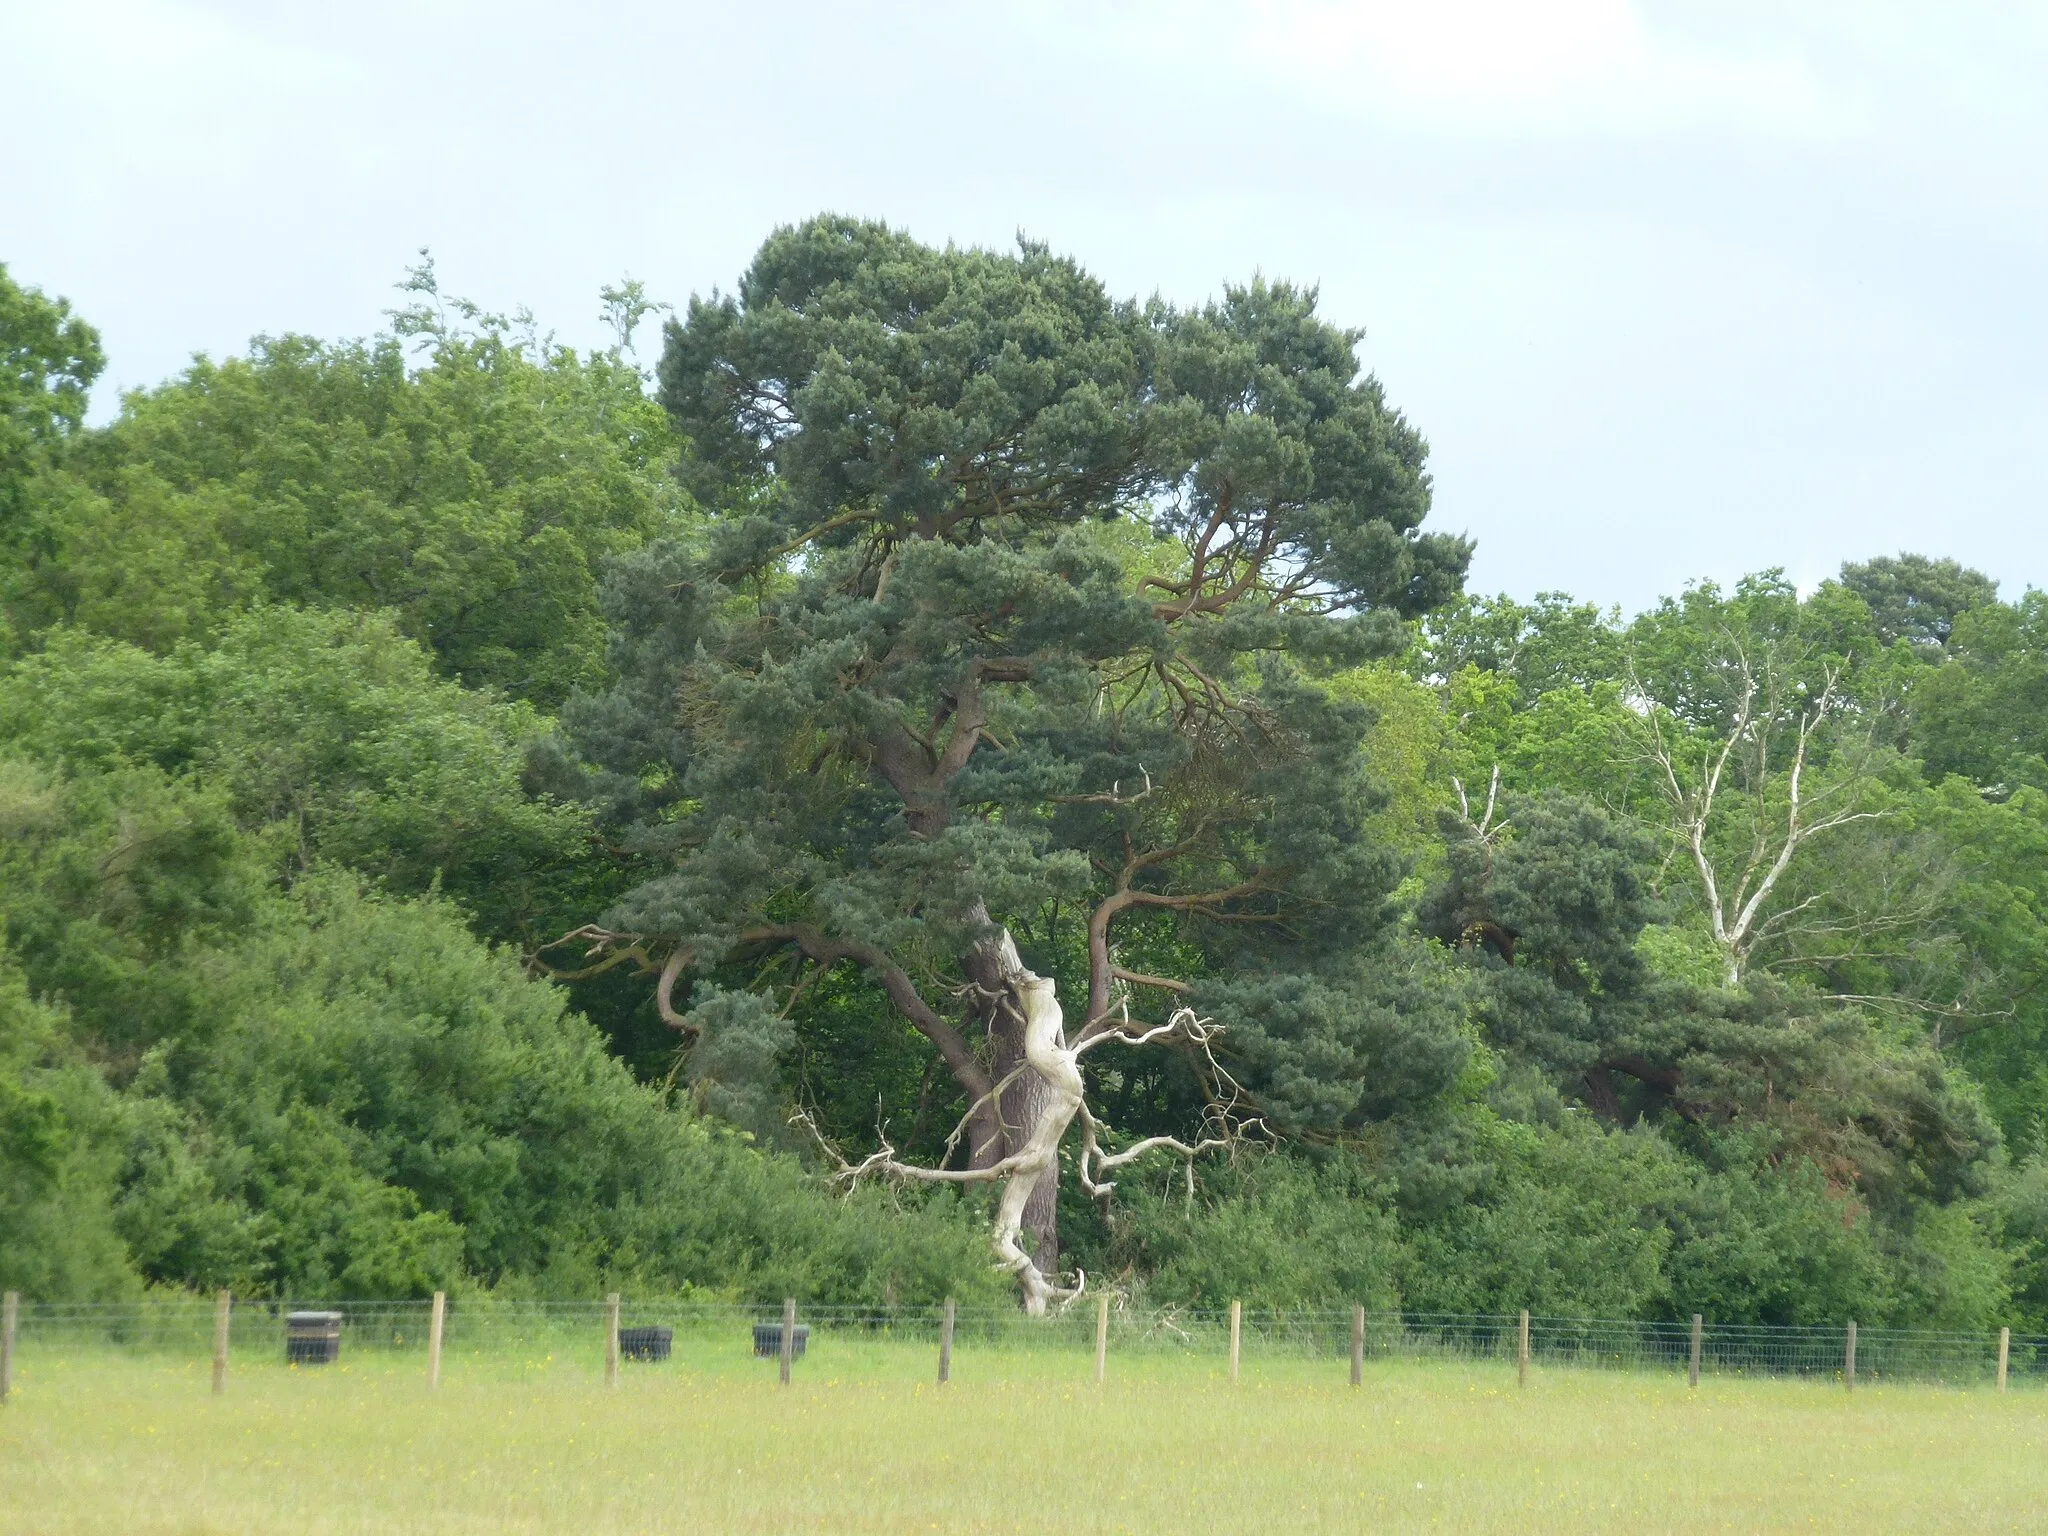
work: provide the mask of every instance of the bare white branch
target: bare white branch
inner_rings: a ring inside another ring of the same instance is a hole
[[[1818,898],[1810,897],[1776,914],[1769,905],[1798,852],[1816,838],[1853,822],[1881,818],[1885,812],[1846,807],[1817,815],[1818,808],[1849,793],[1861,779],[1852,771],[1811,794],[1808,779],[1817,733],[1843,709],[1840,665],[1824,664],[1819,694],[1808,698],[1787,683],[1779,658],[1767,651],[1759,663],[1739,637],[1724,629],[1722,637],[1736,685],[1723,731],[1700,751],[1695,772],[1684,744],[1685,733],[1644,684],[1631,657],[1628,674],[1642,759],[1649,764],[1672,817],[1671,830],[1690,854],[1713,940],[1723,956],[1727,985],[1736,986],[1758,945]],[[1734,856],[1717,847],[1713,831],[1721,817],[1724,794],[1746,796],[1749,827],[1748,847]],[[1791,758],[1782,775],[1782,812],[1777,808],[1779,780],[1772,767],[1772,743],[1790,732]]]
[[[902,1159],[882,1128],[877,1150],[857,1162],[847,1159],[821,1132],[806,1112],[790,1121],[807,1129],[833,1166],[832,1180],[848,1188],[870,1178],[956,1186],[998,1184],[1002,1186],[990,1240],[999,1266],[1017,1277],[1029,1313],[1041,1315],[1050,1304],[1071,1302],[1086,1286],[1086,1275],[1077,1271],[1072,1286],[1041,1273],[1020,1243],[1025,1208],[1043,1180],[1058,1179],[1058,1147],[1068,1126],[1078,1117],[1084,1132],[1077,1164],[1081,1183],[1091,1196],[1106,1197],[1115,1186],[1094,1176],[1100,1172],[1125,1166],[1155,1151],[1168,1150],[1186,1159],[1233,1144],[1246,1131],[1229,1120],[1239,1089],[1210,1051],[1220,1027],[1182,1007],[1160,1026],[1132,1026],[1125,1012],[1123,1025],[1068,1046],[1053,982],[1007,962],[1014,949],[1005,952],[1005,971],[1016,978],[1014,994],[1001,1000],[1016,1008],[1025,1025],[1024,1062],[970,1106],[947,1140],[947,1161],[977,1116],[993,1103],[999,1110],[1005,1089],[1028,1073],[1038,1080],[1034,1118],[1010,1153],[985,1167],[958,1169],[928,1167]],[[1228,1098],[1210,1111],[1217,1131],[1192,1143],[1170,1136],[1150,1137],[1118,1152],[1104,1153],[1098,1137],[1100,1123],[1086,1106],[1079,1060],[1085,1050],[1110,1039],[1132,1046],[1176,1040],[1199,1049]]]

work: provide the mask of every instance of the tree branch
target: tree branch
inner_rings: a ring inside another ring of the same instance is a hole
[[[828,966],[850,958],[879,979],[892,1003],[936,1047],[964,1091],[979,1096],[990,1091],[988,1074],[962,1036],[925,1002],[905,972],[883,950],[860,941],[832,939],[808,924],[781,924],[750,929],[741,934],[739,944],[784,942],[795,946],[818,964]]]

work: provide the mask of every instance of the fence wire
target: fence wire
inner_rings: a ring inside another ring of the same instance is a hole
[[[216,1320],[214,1299],[182,1296],[116,1304],[23,1302],[18,1309],[15,1360],[90,1352],[192,1362],[212,1357]],[[516,1301],[482,1296],[451,1298],[446,1305],[443,1348],[447,1355],[516,1357],[535,1363],[600,1360],[610,1315],[606,1301]],[[297,1310],[339,1313],[343,1359],[425,1355],[433,1315],[430,1302],[236,1300],[230,1311],[229,1351],[238,1361],[283,1360],[289,1315]],[[1535,1367],[1685,1373],[1693,1354],[1691,1322],[1530,1316],[1528,1354]],[[1709,1376],[1842,1378],[1847,1366],[1847,1327],[1706,1323],[1700,1329],[1699,1369]],[[1521,1346],[1519,1315],[1367,1311],[1360,1354],[1368,1361],[1421,1360],[1515,1363]],[[1984,1384],[1997,1374],[1999,1334],[1864,1327],[1856,1334],[1854,1380]],[[686,1369],[749,1356],[756,1324],[780,1325],[781,1307],[627,1296],[619,1305],[620,1329],[667,1329],[672,1343],[663,1357]],[[937,1347],[942,1308],[799,1306],[808,1364],[858,1374],[888,1357],[891,1344]],[[954,1356],[1093,1353],[1098,1311],[1093,1297],[1044,1318],[1026,1318],[1010,1306],[955,1309]],[[1229,1310],[1136,1306],[1111,1298],[1105,1341],[1112,1356],[1221,1362],[1229,1352]],[[1344,1361],[1353,1350],[1354,1313],[1351,1308],[1246,1309],[1240,1315],[1239,1352],[1247,1367],[1265,1360]],[[2048,1385],[2048,1335],[2011,1335],[2006,1359],[2011,1386]]]

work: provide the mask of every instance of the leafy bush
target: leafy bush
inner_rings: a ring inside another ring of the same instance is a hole
[[[522,782],[526,747],[546,726],[529,706],[501,702],[433,677],[428,653],[400,634],[389,616],[262,607],[224,621],[214,645],[183,643],[159,657],[127,643],[63,631],[13,669],[0,698],[0,736],[20,752],[75,772],[149,767],[202,784],[225,799],[240,827],[261,832],[275,868],[289,877],[321,858],[342,863],[405,894],[437,887],[460,900],[487,934],[522,933],[573,884],[588,822],[582,810],[526,795]]]

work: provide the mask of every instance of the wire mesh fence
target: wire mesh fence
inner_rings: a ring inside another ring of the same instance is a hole
[[[1098,1346],[1119,1363],[1175,1360],[1217,1368],[1240,1358],[1247,1373],[1268,1362],[1417,1361],[1516,1364],[1523,1358],[1523,1317],[1515,1314],[1439,1314],[1327,1308],[1241,1309],[1234,1330],[1230,1310],[1149,1306],[1086,1298],[1045,1318],[1026,1318],[1010,1307],[955,1308],[952,1313],[950,1355],[988,1379],[1049,1368],[1081,1371]],[[26,1302],[18,1304],[9,1354],[16,1370],[35,1362],[118,1357],[195,1370],[217,1355],[240,1366],[310,1359],[289,1347],[294,1313],[331,1313],[341,1361],[399,1364],[412,1355],[424,1366],[434,1330],[431,1302],[236,1300],[222,1325],[215,1298],[180,1296],[117,1304]],[[732,1371],[757,1355],[778,1353],[782,1308],[647,1297],[621,1298],[615,1318],[608,1300],[538,1302],[475,1296],[448,1301],[439,1349],[453,1361],[491,1362],[520,1371],[658,1366],[687,1371]],[[2013,1387],[2048,1385],[2048,1336],[1869,1328],[1857,1329],[1852,1358],[1847,1326],[1778,1326],[1701,1322],[1696,1367],[1705,1376],[1782,1377],[1985,1385],[1999,1379],[2001,1351]],[[940,1306],[860,1307],[800,1306],[805,1368],[843,1379],[924,1376],[948,1325]],[[1685,1373],[1694,1368],[1695,1334],[1690,1321],[1634,1321],[1536,1316],[1527,1318],[1527,1362],[1534,1367]]]

